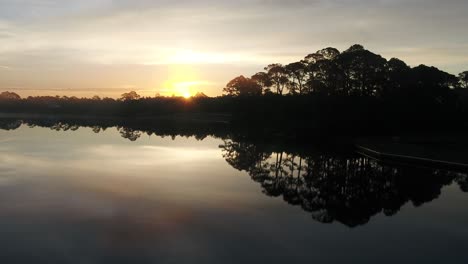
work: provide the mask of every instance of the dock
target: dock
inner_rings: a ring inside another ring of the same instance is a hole
[[[375,140],[360,140],[355,143],[356,152],[367,157],[383,162],[397,164],[413,166],[443,169],[464,172],[468,172],[468,142],[464,140],[458,140],[455,138],[449,141],[437,139],[424,141],[398,140],[379,139]]]

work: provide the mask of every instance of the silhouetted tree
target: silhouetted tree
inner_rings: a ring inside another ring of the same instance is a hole
[[[130,128],[124,127],[122,127],[118,129],[122,137],[130,140],[131,141],[135,141],[139,138],[141,137],[141,132]]]
[[[464,88],[468,88],[468,71],[465,71],[459,74],[459,82],[461,87]]]
[[[202,92],[198,92],[193,96],[191,97],[195,98],[208,98],[208,96]]]
[[[334,60],[340,53],[338,49],[332,47],[328,47],[321,50],[317,51],[317,55],[318,54],[322,55],[323,58],[327,60]]]
[[[339,66],[342,68],[345,78],[345,89],[349,95],[374,96],[380,94],[384,88],[386,67],[386,60],[379,55],[373,53],[356,44],[352,46],[347,50],[342,53],[336,58]]]
[[[124,101],[128,101],[135,100],[139,99],[141,96],[134,91],[131,91],[127,93],[123,93],[121,96],[120,100]]]
[[[19,95],[13,92],[10,92],[6,91],[1,93],[0,94],[0,99],[9,100],[19,100],[22,98]]]
[[[255,74],[250,78],[253,80],[262,87],[263,93],[266,93],[264,94],[271,92],[271,90],[270,89],[273,84],[271,79],[267,72],[259,72]]]
[[[14,93],[1,93],[0,112],[6,113],[102,116],[134,117],[138,116],[147,117],[165,116],[169,114],[206,113],[222,113],[228,120],[237,122],[236,126],[243,127],[270,128],[276,134],[290,134],[290,136],[305,136],[309,131],[326,134],[334,133],[371,134],[377,133],[449,130],[453,128],[461,130],[467,127],[465,122],[468,111],[468,92],[457,88],[465,86],[463,74],[459,78],[435,68],[422,65],[412,68],[396,58],[388,60],[367,50],[361,45],[353,45],[341,54],[337,49],[329,47],[308,55],[301,61],[288,64],[284,67],[280,64],[271,64],[266,67],[264,72],[255,73],[250,79],[243,76],[236,77],[225,86],[224,91],[228,96],[209,98],[200,93],[189,100],[179,97],[168,97],[142,98],[134,91],[123,94],[120,99],[94,97],[90,99],[62,96],[39,96],[22,99]],[[273,92],[279,95],[290,93],[286,96],[256,96]]]
[[[289,81],[286,69],[280,64],[271,64],[264,68],[267,72],[275,88],[277,94],[282,95],[284,91],[284,89],[288,83]]]
[[[342,70],[335,59],[339,54],[339,52],[331,47],[323,50],[320,50],[313,54],[309,54],[304,60],[309,62],[307,66],[308,70],[308,78],[306,84],[308,92],[314,92],[329,95],[335,95],[342,94],[343,86],[343,80],[344,76]]]
[[[15,130],[19,128],[22,124],[22,120],[12,119],[6,118],[8,119],[0,119],[0,129],[7,130]]]
[[[229,140],[224,140],[224,143],[219,147],[223,149],[222,155],[230,165],[239,170],[249,170],[255,167],[260,161],[264,159],[265,154],[257,148],[259,147],[252,144],[236,142]]]
[[[249,78],[247,78],[243,76],[238,76],[229,82],[223,90],[226,94],[231,95],[261,95],[262,91],[262,87],[255,81]]]
[[[420,65],[411,69],[411,83],[410,87],[414,97],[418,97],[419,99],[423,99],[434,102],[440,104],[451,102],[451,93],[450,89],[456,87],[459,81],[455,76],[445,72],[441,71],[434,67],[429,67],[424,65]]]
[[[384,97],[387,96],[393,97],[402,96],[400,97],[407,96],[408,91],[411,77],[411,68],[403,61],[396,58],[393,58],[388,61],[387,66],[387,80],[385,84],[381,95]]]
[[[301,62],[295,62],[285,66],[286,71],[289,75],[291,79],[290,84],[290,92],[293,93],[303,94],[304,92],[304,86],[306,81],[307,71],[307,67],[305,63]]]

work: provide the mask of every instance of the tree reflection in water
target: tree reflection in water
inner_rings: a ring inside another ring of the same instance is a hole
[[[122,137],[131,141],[135,141],[140,138],[143,134],[152,135],[157,135],[161,137],[169,136],[173,139],[178,136],[187,137],[195,137],[198,141],[210,136],[221,138],[227,137],[229,130],[225,124],[221,123],[211,123],[207,124],[194,121],[176,121],[168,119],[155,120],[121,119],[112,119],[74,118],[61,118],[57,117],[43,118],[0,118],[0,129],[7,130],[14,130],[20,128],[22,124],[31,127],[40,127],[49,128],[56,131],[73,131],[77,130],[81,127],[85,128],[89,128],[95,133],[99,133],[111,128],[116,128]]]
[[[263,192],[267,195],[275,197],[282,196],[284,200],[290,204],[300,206],[304,210],[311,213],[313,219],[323,223],[331,223],[336,221],[350,227],[354,227],[366,224],[372,216],[382,212],[387,216],[391,216],[397,213],[404,204],[411,201],[416,207],[436,199],[440,194],[443,187],[456,181],[464,192],[468,191],[468,174],[435,169],[388,165],[382,164],[374,160],[350,152],[346,153],[326,152],[305,154],[283,151],[268,152],[263,150],[258,145],[230,140],[225,140],[221,147],[223,156],[230,165],[239,170],[247,172],[254,181],[260,183]]]
[[[127,139],[131,141],[135,141],[142,136],[140,131],[131,129],[132,128],[119,127],[118,130],[122,137]]]
[[[353,227],[366,224],[371,217],[382,212],[388,216],[396,214],[408,201],[418,206],[438,198],[443,187],[456,182],[463,192],[468,192],[468,174],[438,169],[422,168],[384,164],[357,154],[352,151],[331,151],[311,152],[297,147],[297,143],[278,147],[273,144],[260,144],[245,140],[233,140],[235,133],[224,127],[188,124],[184,126],[165,124],[128,123],[118,120],[105,121],[88,119],[72,120],[38,119],[23,120],[12,118],[0,119],[0,129],[9,130],[18,129],[21,125],[46,127],[58,131],[76,130],[80,127],[90,127],[94,133],[99,133],[111,127],[116,127],[121,136],[131,141],[135,141],[145,133],[149,135],[155,134],[162,137],[191,136],[201,140],[208,136],[223,138],[224,142],[221,146],[223,158],[235,169],[247,172],[254,181],[259,183],[264,193],[269,196],[282,198],[290,204],[299,206],[304,210],[311,213],[313,219],[323,223],[339,222],[347,226]]]

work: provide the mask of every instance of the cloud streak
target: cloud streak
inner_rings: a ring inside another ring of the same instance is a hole
[[[387,57],[399,57],[413,65],[423,63],[437,66],[454,74],[468,67],[467,56],[468,30],[463,25],[468,24],[468,17],[464,14],[468,7],[468,2],[457,0],[444,1],[426,0],[393,1],[385,0],[374,1],[366,0],[353,1],[337,0],[328,1],[314,0],[281,1],[277,0],[235,1],[204,0],[200,1],[165,1],[93,0],[75,1],[38,0],[0,0],[0,40],[0,65],[24,69],[20,74],[36,76],[61,67],[75,73],[92,64],[96,70],[105,72],[116,65],[127,66],[114,73],[117,83],[133,83],[134,73],[130,65],[153,68],[157,65],[189,64],[194,65],[231,65],[221,77],[215,76],[208,81],[222,84],[227,81],[224,76],[240,73],[250,74],[254,68],[260,70],[266,64],[272,62],[287,63],[323,47],[333,46],[342,50],[355,43],[362,43],[368,48]],[[0,82],[0,88],[11,86],[22,86],[46,87],[67,84],[66,79],[59,82],[52,77],[43,78],[41,82],[18,81],[22,78],[11,74]],[[164,83],[164,76],[160,76],[152,83],[140,83],[141,88],[147,89]],[[103,79],[87,82],[84,88],[102,86]],[[74,80],[69,79],[69,85],[75,87]],[[237,71],[242,64],[245,70]],[[154,76],[165,72],[153,72]],[[70,71],[64,75],[73,75]],[[207,94],[217,93],[213,90]]]

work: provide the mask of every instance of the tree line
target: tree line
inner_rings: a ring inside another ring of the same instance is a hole
[[[306,56],[303,60],[286,65],[272,64],[265,67],[265,71],[259,72],[250,77],[239,76],[230,81],[223,90],[224,96],[208,97],[201,93],[189,99],[181,97],[143,97],[134,91],[122,94],[119,99],[94,97],[90,98],[82,98],[62,96],[41,96],[22,98],[14,92],[4,92],[0,94],[0,113],[25,114],[68,115],[85,117],[128,118],[154,117],[180,114],[223,115],[226,121],[236,126],[254,131],[260,129],[289,137],[310,137],[311,133],[351,135],[355,136],[391,134],[398,134],[408,132],[422,132],[468,130],[468,71],[461,73],[458,77],[435,68],[423,65],[411,67],[401,60],[394,58],[388,60],[365,49],[360,45],[354,45],[342,53],[334,48],[326,48]]]
[[[460,73],[458,77],[430,66],[422,65],[413,68],[409,66],[402,60],[395,58],[388,60],[379,55],[367,50],[362,45],[356,44],[341,53],[337,48],[328,47],[308,55],[302,60],[285,65],[277,63],[268,65],[263,71],[256,73],[250,77],[239,76],[230,81],[223,90],[224,94],[232,96],[247,95],[269,95],[273,94],[282,95],[286,94],[293,95],[320,94],[331,96],[370,96],[384,98],[407,96],[432,99],[441,102],[447,99],[451,90],[459,88],[468,88],[468,71]]]
[[[0,113],[41,114],[66,115],[110,117],[139,116],[152,116],[181,113],[216,112],[223,112],[223,99],[218,100],[208,97],[202,93],[199,93],[188,100],[186,98],[174,96],[167,96],[144,97],[133,91],[124,93],[117,99],[106,97],[102,98],[98,96],[94,96],[90,98],[79,98],[75,96],[29,96],[25,98],[21,98],[17,93],[7,91],[0,93]]]

